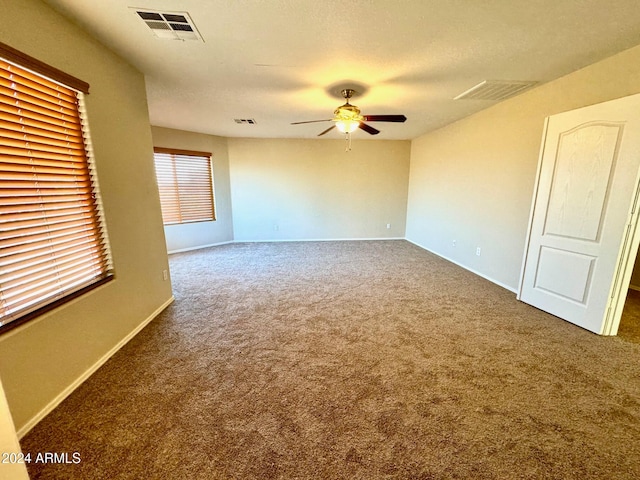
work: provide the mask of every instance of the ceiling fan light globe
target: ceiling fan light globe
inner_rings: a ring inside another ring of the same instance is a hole
[[[360,121],[352,120],[340,120],[336,122],[336,126],[339,131],[343,133],[351,133],[356,130],[359,126]]]

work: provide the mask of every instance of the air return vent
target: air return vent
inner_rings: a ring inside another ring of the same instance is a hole
[[[149,10],[142,10],[134,9],[136,13],[145,23],[156,37],[161,38],[179,40],[190,40],[203,41],[192,20],[186,12],[164,12]]]
[[[491,80],[486,80],[453,98],[456,100],[488,100],[497,101],[506,99],[520,93],[525,90],[530,88],[538,82],[532,81],[513,81]]]

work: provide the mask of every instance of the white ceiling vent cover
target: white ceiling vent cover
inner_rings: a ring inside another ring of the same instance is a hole
[[[492,80],[486,80],[453,98],[456,100],[485,100],[500,101],[516,95],[538,83],[534,81],[514,81]]]
[[[178,40],[194,40],[204,42],[204,41],[187,12],[165,12],[129,7],[134,10],[138,17],[144,21],[154,35],[159,38]]]

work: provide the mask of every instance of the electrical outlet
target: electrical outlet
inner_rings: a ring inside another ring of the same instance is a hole
[[[279,231],[279,225],[277,224],[274,225],[274,230],[277,231]]]
[[[456,242],[455,238],[453,241],[452,239],[452,246],[455,247],[456,247],[457,240]]]
[[[476,255],[479,256],[481,255],[481,247],[477,247],[476,251]]]
[[[386,223],[386,228],[389,229],[391,228],[391,224],[389,222],[387,225]]]
[[[165,282],[168,278],[168,274],[167,270],[163,270],[163,279]]]

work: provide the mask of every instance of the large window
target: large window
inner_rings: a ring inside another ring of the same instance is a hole
[[[86,122],[84,118],[83,94],[89,92],[87,84],[0,43],[0,332],[36,316],[109,280],[113,275],[105,228],[100,213],[101,209]]]
[[[215,215],[211,160],[211,153],[161,148],[154,148],[154,154],[156,173],[160,196],[163,221],[165,225],[207,221],[215,221]]]

